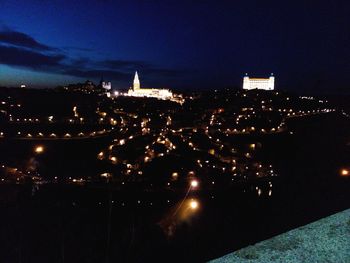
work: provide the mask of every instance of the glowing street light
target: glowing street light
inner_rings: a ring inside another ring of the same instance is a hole
[[[117,163],[117,158],[114,156],[112,156],[109,158],[112,163],[115,164]]]
[[[197,180],[192,180],[191,183],[190,182],[192,188],[194,188],[198,187],[199,183]]]
[[[36,146],[34,150],[35,153],[40,154],[44,152],[44,147],[40,145],[38,146]]]
[[[194,210],[196,210],[197,209],[199,205],[197,201],[196,200],[192,200],[189,205],[190,205],[190,208]]]
[[[101,160],[102,160],[104,156],[104,152],[100,151],[102,152],[98,153],[97,158]]]
[[[349,176],[350,175],[350,171],[347,169],[342,169],[340,173],[342,177],[343,176]]]

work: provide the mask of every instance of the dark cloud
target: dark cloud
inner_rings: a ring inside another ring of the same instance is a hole
[[[119,80],[123,81],[130,80],[130,74],[117,71],[109,70],[105,70],[101,69],[101,70],[96,69],[84,70],[71,68],[67,68],[65,69],[64,69],[60,72],[61,74],[74,76],[89,79],[98,79],[102,77],[102,76],[107,79],[114,80]]]
[[[145,74],[150,75],[163,77],[170,78],[182,76],[187,73],[189,73],[189,71],[185,70],[171,69],[156,67],[152,67],[154,68],[146,68],[142,70]]]
[[[98,65],[111,70],[116,70],[120,71],[125,72],[135,71],[138,70],[145,74],[145,75],[157,77],[176,77],[181,75],[182,74],[187,73],[183,70],[168,69],[156,66],[144,61],[138,61],[116,60],[105,60],[97,63]]]
[[[33,38],[26,34],[4,28],[0,33],[0,64],[30,69],[43,72],[67,75],[89,79],[98,79],[102,76],[107,79],[121,81],[129,81],[132,77],[133,71],[138,70],[142,73],[145,79],[161,79],[178,77],[183,71],[168,69],[156,66],[144,61],[112,60],[92,61],[88,58],[84,57],[76,58],[69,56],[69,52],[64,51],[68,49],[80,49],[76,47],[66,47],[61,49],[50,47],[40,43]]]
[[[35,70],[43,72],[60,74],[73,76],[90,79],[103,77],[115,80],[126,80],[130,78],[129,74],[115,70],[107,69],[94,69],[89,67],[90,60],[86,58],[72,59],[68,58],[61,54],[49,55],[26,49],[16,48],[18,47],[0,46],[0,63],[2,64]]]
[[[26,49],[0,45],[0,63],[11,66],[15,66],[43,72],[67,75],[89,79],[98,79],[103,76],[105,79],[122,81],[129,81],[131,78],[134,70],[140,70],[145,79],[174,78],[183,74],[183,71],[153,67],[151,65],[144,62],[137,63],[134,61],[118,61],[116,60],[92,62],[87,58],[73,59],[58,53],[54,54],[46,54]],[[100,65],[102,67],[96,67],[96,65]]]
[[[83,57],[79,58],[67,58],[67,62],[70,67],[77,68],[85,68],[90,66],[91,64],[91,60],[88,58]]]
[[[136,61],[118,60],[102,60],[104,61],[99,61],[97,64],[102,67],[110,69],[127,70],[136,70],[142,68],[149,68],[152,66],[148,63],[143,61]]]
[[[40,43],[30,36],[26,34],[20,32],[14,31],[8,30],[10,29],[6,29],[1,31],[0,32],[0,42],[17,46],[22,47],[28,48],[40,51],[51,51],[56,49],[48,46]]]
[[[74,50],[84,52],[89,52],[94,51],[94,49],[86,48],[77,47],[73,46],[68,46],[61,48],[68,51],[70,50]]]
[[[62,54],[51,55],[47,55],[33,51],[28,50],[14,47],[4,46],[0,46],[0,63],[12,66],[27,67],[25,68],[40,70],[51,70],[61,66],[61,61],[65,58]]]
[[[11,31],[13,30],[9,27],[0,19],[0,31]]]

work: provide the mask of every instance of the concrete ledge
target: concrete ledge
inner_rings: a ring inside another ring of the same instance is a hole
[[[350,209],[346,210],[282,234],[229,254],[217,259],[210,261],[217,263],[229,262],[240,263],[242,262],[247,263],[303,263],[307,262],[320,263],[350,263]]]

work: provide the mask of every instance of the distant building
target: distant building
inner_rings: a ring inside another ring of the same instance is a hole
[[[104,81],[103,78],[103,76],[100,81],[100,83],[98,87],[108,96],[106,97],[110,97],[111,95],[110,90],[111,92],[112,86],[112,85],[110,81]]]
[[[246,74],[243,79],[243,89],[246,90],[258,89],[265,90],[274,90],[274,81],[275,79],[272,73],[269,78],[251,78]]]
[[[105,89],[107,91],[111,90],[112,86],[111,82],[109,82],[103,81],[101,84],[103,89]]]
[[[156,89],[152,88],[150,89],[145,88],[141,88],[139,79],[138,74],[136,71],[135,74],[133,83],[133,87],[131,87],[128,91],[128,96],[141,97],[149,97],[161,99],[165,100],[168,99],[172,99],[173,95],[171,91],[167,89]]]
[[[63,90],[73,92],[79,92],[87,94],[104,94],[105,92],[106,91],[99,86],[96,86],[92,81],[88,80],[83,83],[70,84],[66,86],[62,87],[57,87],[58,90]]]
[[[104,91],[105,90],[107,97],[110,97],[111,95],[110,90],[111,92],[112,87],[111,82],[106,82],[104,80],[101,84]]]

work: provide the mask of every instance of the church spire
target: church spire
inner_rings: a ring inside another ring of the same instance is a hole
[[[140,89],[140,83],[137,71],[135,73],[133,84],[133,88],[136,89]]]
[[[103,77],[103,73],[101,76],[101,78],[99,84],[100,87],[102,87],[104,81]]]

